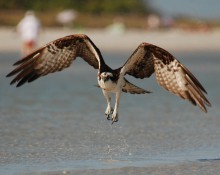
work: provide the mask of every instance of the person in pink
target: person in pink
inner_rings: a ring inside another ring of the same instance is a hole
[[[16,28],[16,30],[21,37],[22,43],[22,51],[21,51],[24,56],[30,53],[36,48],[41,26],[40,22],[36,16],[35,15],[34,11],[27,11],[24,17],[18,24]]]

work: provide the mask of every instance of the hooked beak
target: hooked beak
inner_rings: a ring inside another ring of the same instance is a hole
[[[103,77],[103,81],[105,82],[109,80],[109,76],[105,77]]]

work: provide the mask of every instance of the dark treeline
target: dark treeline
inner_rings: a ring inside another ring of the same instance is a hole
[[[146,0],[145,1],[141,0],[48,0],[44,1],[42,0],[0,0],[0,9],[5,10],[28,10],[30,9],[38,11],[59,11],[65,9],[74,9],[80,12],[83,12],[93,14],[146,14],[150,12],[150,9],[146,2]]]

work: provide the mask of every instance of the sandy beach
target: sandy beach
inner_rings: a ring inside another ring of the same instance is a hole
[[[162,47],[168,50],[177,51],[198,51],[205,50],[216,51],[220,50],[220,29],[214,29],[208,32],[196,31],[191,32],[175,29],[160,31],[133,30],[128,30],[123,33],[116,33],[110,32],[106,30],[94,29],[86,30],[76,30],[57,28],[46,28],[42,30],[39,40],[39,47],[53,40],[64,36],[73,34],[78,33],[83,33],[88,35],[100,49],[102,51],[128,51],[132,52],[140,43],[144,42],[148,42]],[[13,28],[8,28],[0,27],[0,39],[1,37],[0,46],[0,51],[18,51],[20,48],[20,44],[21,44],[19,36],[15,33]]]

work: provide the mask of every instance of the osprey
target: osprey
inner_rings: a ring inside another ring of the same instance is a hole
[[[147,43],[141,43],[122,67],[115,69],[110,68],[105,62],[100,51],[88,36],[83,34],[76,34],[68,36],[53,41],[49,43],[23,58],[15,63],[17,67],[6,76],[8,77],[16,75],[11,84],[17,83],[17,88],[27,82],[31,82],[42,76],[58,71],[60,71],[70,66],[73,61],[78,57],[80,57],[90,65],[97,69],[98,69],[97,79],[98,81],[98,85],[102,90],[107,102],[107,107],[105,111],[108,120],[112,120],[113,123],[118,121],[118,109],[121,92],[128,92],[132,94],[141,94],[150,93],[150,92],[134,85],[124,78],[126,74],[130,75],[136,78],[148,78],[155,72],[156,79],[159,85],[160,85],[169,91],[184,99],[189,100],[193,105],[197,105],[205,112],[207,112],[205,105],[211,106],[210,102],[207,99],[203,93],[207,93],[201,84],[189,70],[167,51],[157,46]],[[114,108],[111,107],[110,102],[111,98],[109,93],[115,93],[115,103]]]

